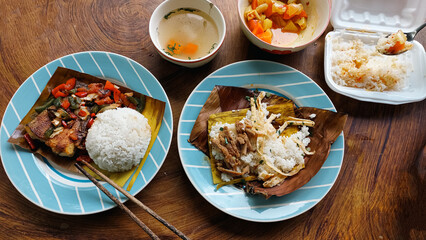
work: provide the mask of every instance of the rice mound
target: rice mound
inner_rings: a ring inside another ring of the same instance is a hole
[[[141,114],[135,110],[128,108],[120,108],[109,110],[99,114],[88,132],[86,139],[86,148],[91,159],[102,169],[112,172],[120,172],[129,170],[134,166],[138,164],[144,156],[151,139],[151,129],[146,118]]]

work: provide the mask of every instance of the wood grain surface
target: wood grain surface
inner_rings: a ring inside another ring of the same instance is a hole
[[[205,66],[195,69],[186,69],[165,61],[156,52],[148,34],[149,17],[161,0],[104,0],[58,1],[38,0],[24,1],[0,0],[0,115],[2,116],[10,99],[23,81],[40,67],[57,58],[75,52],[93,50],[114,52],[130,57],[144,66],[159,80],[169,97],[173,110],[174,127],[172,144],[164,165],[150,184],[136,197],[192,239],[407,239],[426,239],[425,181],[426,169],[426,127],[426,101],[396,106],[362,102],[335,93],[325,84],[323,67],[324,49],[324,36],[301,52],[285,56],[272,55],[262,51],[250,43],[239,29],[236,0],[213,0],[225,16],[227,27],[226,39],[216,58]],[[234,218],[218,210],[201,197],[190,183],[183,170],[177,150],[176,132],[178,120],[185,101],[190,93],[201,80],[215,70],[228,64],[247,59],[265,59],[287,64],[305,73],[323,88],[338,110],[350,114],[344,130],[346,143],[343,165],[335,185],[321,202],[305,213],[289,220],[273,223],[254,223]],[[52,213],[35,206],[26,199],[13,187],[4,170],[0,166],[0,239],[148,239],[147,235],[125,214],[117,208],[101,213],[85,216],[69,216]],[[125,204],[162,239],[177,239],[174,234],[130,201]],[[426,29],[415,38],[424,46],[426,42]],[[326,32],[333,29],[330,24]]]

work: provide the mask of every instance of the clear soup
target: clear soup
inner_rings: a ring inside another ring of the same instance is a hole
[[[200,10],[187,8],[183,9],[181,8],[173,11],[164,16],[159,24],[158,31],[158,37],[161,47],[165,53],[176,58],[187,60],[201,58],[207,55],[217,47],[219,39],[218,29],[212,18],[208,15]]]

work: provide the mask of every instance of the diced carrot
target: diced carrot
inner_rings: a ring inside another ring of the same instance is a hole
[[[387,52],[392,53],[392,54],[397,53],[402,50],[404,49],[405,45],[405,43],[402,44],[398,41],[397,41],[394,46],[391,47],[386,50]]]
[[[187,45],[183,47],[183,53],[187,54],[188,55],[193,55],[197,52],[198,48],[198,45],[192,43],[188,43]]]
[[[253,10],[255,10],[258,6],[258,1],[256,0],[252,0],[252,1],[251,5]]]
[[[267,42],[267,43],[271,43],[272,39],[272,32],[269,30],[265,31],[264,33],[257,35],[261,40]]]
[[[301,17],[306,17],[307,19],[308,16],[306,12],[304,11],[306,10],[302,10],[302,12],[298,15]]]
[[[177,42],[173,40],[170,40],[167,45],[167,50],[165,51],[168,51],[171,55],[180,54],[182,50],[182,45]]]
[[[249,21],[248,22],[248,27],[250,31],[253,31],[256,26],[258,22],[258,21],[253,19]]]
[[[259,22],[257,22],[255,27],[252,31],[254,35],[255,34],[256,36],[263,33],[264,31],[264,30],[261,23]]]

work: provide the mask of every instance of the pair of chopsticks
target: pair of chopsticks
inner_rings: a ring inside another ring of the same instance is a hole
[[[168,228],[182,239],[190,239],[172,225],[162,218],[152,210],[122,188],[87,162],[83,160],[80,162],[85,165],[91,170],[123,194],[128,198],[135,203]],[[104,187],[92,176],[86,171],[77,163],[74,165],[87,177],[101,190],[113,201],[133,219],[152,239],[161,239],[148,227],[132,212],[122,203],[115,197]]]

